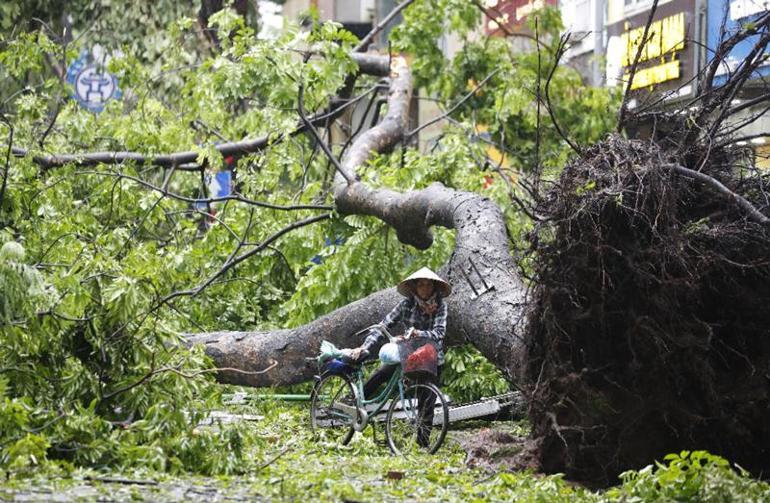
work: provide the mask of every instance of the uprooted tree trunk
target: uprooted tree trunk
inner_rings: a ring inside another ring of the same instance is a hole
[[[453,295],[447,300],[450,320],[446,341],[450,345],[471,342],[513,381],[522,368],[525,298],[525,289],[509,251],[509,240],[502,212],[492,201],[477,194],[454,190],[437,183],[423,190],[401,193],[386,189],[371,189],[357,179],[355,170],[377,152],[386,151],[401,140],[406,130],[411,89],[410,71],[402,58],[393,58],[387,114],[379,125],[361,135],[338,165],[335,195],[336,209],[342,214],[368,215],[378,217],[394,228],[400,241],[424,250],[432,244],[430,227],[437,225],[456,230],[456,245],[451,257],[439,272],[453,285]],[[189,343],[202,343],[218,366],[252,370],[264,369],[274,361],[280,362],[272,371],[257,375],[223,371],[218,377],[224,382],[260,386],[292,384],[308,380],[317,369],[306,364],[305,358],[316,354],[323,339],[345,347],[358,346],[363,340],[354,334],[367,326],[380,322],[400,299],[393,287],[376,293],[298,328],[268,332],[220,332],[190,336]]]
[[[405,223],[399,230],[399,235],[428,240],[427,227],[434,224],[457,229],[456,248],[451,258],[439,273],[453,284],[453,295],[447,299],[449,313],[447,344],[452,345],[470,342],[512,379],[521,368],[524,346],[521,336],[524,326],[524,287],[516,275],[515,266],[508,250],[508,240],[502,214],[491,201],[476,195],[457,191],[436,184],[426,189],[401,195],[382,191],[373,191],[385,201],[380,211]],[[191,336],[189,342],[205,344],[207,354],[212,357],[218,366],[254,370],[265,368],[274,360],[280,363],[266,374],[254,375],[224,372],[218,377],[225,382],[257,386],[292,384],[307,380],[318,370],[305,364],[305,357],[316,355],[322,339],[346,347],[358,346],[363,342],[361,336],[355,339],[355,332],[380,321],[401,299],[393,287],[371,295],[298,328],[268,332],[221,332]],[[478,296],[463,278],[463,272],[470,278],[479,293],[485,289],[478,273],[492,289]],[[367,190],[358,183],[349,189],[352,197],[365,197]]]

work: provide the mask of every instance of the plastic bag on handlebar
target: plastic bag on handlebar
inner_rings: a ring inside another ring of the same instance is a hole
[[[400,349],[397,343],[390,342],[383,345],[380,349],[379,354],[379,358],[382,363],[388,365],[400,364],[401,362]]]
[[[354,364],[359,363],[359,360],[353,359],[351,355],[353,349],[347,348],[338,348],[332,343],[324,340],[321,344],[320,353],[318,359],[319,363],[323,364],[335,360],[339,360],[346,364]],[[370,352],[366,351],[362,356],[363,357],[367,356]]]
[[[343,350],[337,348],[333,343],[323,340],[320,347],[320,353],[318,358],[321,363],[334,359],[346,356]]]

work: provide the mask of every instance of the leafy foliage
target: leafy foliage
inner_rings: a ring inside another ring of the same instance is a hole
[[[210,374],[198,372],[210,366],[200,349],[179,348],[181,332],[195,326],[199,329],[247,328],[279,322],[277,308],[294,286],[295,278],[322,243],[325,229],[297,231],[259,259],[247,262],[194,299],[165,300],[173,292],[189,289],[216,274],[234,247],[259,242],[297,217],[285,212],[268,216],[244,205],[228,203],[198,208],[190,202],[206,195],[203,177],[195,173],[165,171],[129,163],[116,169],[66,166],[44,173],[28,158],[10,158],[6,190],[0,205],[0,284],[0,425],[0,467],[24,475],[48,459],[81,466],[148,467],[157,470],[232,473],[249,469],[243,447],[255,441],[237,426],[194,433],[196,425],[219,396]],[[41,87],[13,96],[5,104],[8,119],[0,133],[17,144],[65,152],[80,144],[92,149],[140,150],[150,152],[198,149],[200,161],[220,167],[222,157],[211,148],[218,135],[236,138],[256,133],[282,134],[296,125],[297,79],[304,79],[307,105],[317,109],[337,90],[352,67],[348,54],[350,38],[335,26],[323,26],[311,34],[291,30],[275,46],[257,40],[253,31],[224,16],[213,23],[237,31],[221,52],[178,78],[176,93],[155,97],[148,69],[130,54],[112,65],[136,101],[110,104],[99,116],[82,110],[72,101],[51,112],[46,107],[66,92],[56,78],[48,78]],[[307,162],[311,148],[304,139],[279,144],[268,153],[240,159],[238,173],[242,196],[281,204],[314,203],[324,199],[320,161]],[[3,64],[0,79],[45,75],[40,67],[51,47],[38,31],[7,42],[0,52]],[[326,56],[305,65],[291,49],[295,44],[311,44]],[[166,54],[174,68],[185,60],[184,50]],[[242,98],[264,100],[264,106],[243,108]],[[206,229],[213,209],[220,224]],[[167,198],[165,188],[188,199]],[[189,125],[207,124],[203,132]]]
[[[509,385],[500,372],[470,344],[464,346],[451,348],[446,353],[445,368],[442,374],[442,387],[454,401],[462,403],[504,393],[509,390]]]
[[[303,405],[293,405],[265,398],[245,405],[229,406],[230,412],[248,414],[260,418],[241,427],[245,438],[249,438],[242,473],[214,478],[194,477],[182,474],[169,478],[160,473],[137,469],[120,472],[121,477],[140,480],[151,478],[159,482],[158,486],[131,486],[103,483],[86,492],[86,477],[109,477],[112,473],[70,468],[66,477],[51,478],[60,468],[50,466],[29,475],[31,479],[11,481],[0,485],[0,496],[10,499],[28,494],[36,487],[48,487],[60,494],[96,499],[102,494],[118,500],[170,500],[189,489],[214,493],[222,499],[243,499],[352,500],[359,501],[408,499],[454,501],[575,501],[596,502],[623,501],[646,502],[665,501],[764,501],[770,496],[770,486],[735,472],[721,459],[706,453],[695,453],[672,456],[667,462],[625,474],[621,485],[604,492],[592,491],[566,481],[562,476],[539,476],[528,472],[491,474],[479,469],[467,468],[464,463],[466,455],[456,440],[463,430],[450,430],[449,439],[439,456],[421,455],[407,458],[390,456],[387,447],[374,442],[369,431],[364,435],[356,435],[350,445],[343,447],[316,443],[306,426],[307,407]],[[497,430],[518,436],[521,424],[498,423],[493,425]],[[685,474],[695,462],[700,466],[704,459],[709,460],[688,479]],[[218,426],[197,428],[191,438],[195,439]],[[382,440],[382,431],[378,430],[377,439]]]
[[[106,282],[78,280],[95,274],[111,275],[131,269],[130,261],[121,268],[113,263],[103,268],[97,265],[46,277],[24,261],[24,248],[16,241],[7,241],[0,250],[0,303],[3,307],[2,342],[0,349],[0,423],[1,466],[13,473],[23,474],[50,458],[80,465],[142,466],[163,470],[195,470],[207,473],[227,473],[242,469],[242,437],[237,427],[192,438],[189,433],[202,416],[203,408],[217,399],[218,392],[207,379],[183,377],[180,372],[206,366],[201,351],[173,351],[177,338],[166,329],[145,330],[131,321],[133,311],[149,301],[147,293],[140,285],[149,278],[117,274]],[[210,457],[212,445],[229,445],[225,455]],[[88,245],[77,251],[88,253]]]

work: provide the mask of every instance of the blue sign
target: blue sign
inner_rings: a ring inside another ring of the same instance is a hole
[[[724,21],[726,38],[740,30],[742,26],[752,21],[759,15],[770,9],[770,3],[766,0],[708,0],[707,21],[707,44],[709,51],[709,59],[713,56],[721,41],[720,36],[721,26]],[[728,76],[734,72],[748,56],[760,36],[757,34],[746,39],[737,44],[725,59],[716,73],[714,84],[718,86],[724,84],[727,80]],[[770,74],[770,58],[765,64],[759,67],[752,78],[757,78]]]
[[[226,197],[232,194],[232,171],[228,170],[224,170],[215,173],[214,175],[208,174],[205,176],[208,193],[210,198],[215,198]],[[199,199],[195,204],[195,208],[203,211],[207,209],[208,203]]]
[[[118,86],[118,82],[116,77],[105,70],[102,65],[96,62],[90,51],[83,49],[76,60],[71,63],[67,71],[66,81],[73,86],[73,98],[90,111],[97,113],[102,111],[107,101],[111,99],[118,99],[123,95]]]
[[[231,194],[232,178],[232,173],[228,170],[217,172],[210,184],[211,193],[213,197],[225,197]]]

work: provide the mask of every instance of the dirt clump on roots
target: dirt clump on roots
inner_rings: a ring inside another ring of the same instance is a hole
[[[613,135],[596,144],[566,167],[556,185],[549,192],[539,211],[546,217],[531,236],[536,271],[526,373],[532,399],[530,413],[539,464],[545,472],[564,472],[569,478],[600,486],[616,483],[622,470],[641,468],[666,454],[686,449],[705,449],[729,459],[757,475],[770,473],[770,228],[751,220],[735,203],[704,184],[669,169],[677,160],[650,141],[634,141]],[[728,151],[711,153],[702,171],[750,201],[761,213],[770,214],[770,173],[753,170],[740,154]]]
[[[502,471],[536,470],[538,466],[535,458],[527,454],[532,450],[531,442],[520,424],[506,421],[483,422],[484,426],[479,428],[471,421],[456,429],[450,431],[450,439],[454,441],[466,452],[465,465],[471,468],[477,468],[490,473],[496,473]]]

